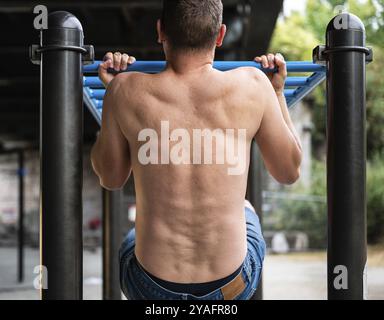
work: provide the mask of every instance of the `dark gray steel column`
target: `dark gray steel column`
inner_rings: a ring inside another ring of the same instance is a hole
[[[263,223],[263,214],[262,210],[263,202],[263,169],[264,171],[263,163],[260,152],[257,145],[254,140],[252,144],[251,155],[251,160],[249,173],[248,182],[247,198],[255,208],[260,220],[261,224]],[[263,282],[261,277],[259,286],[255,294],[252,298],[252,300],[263,300]]]
[[[83,35],[81,23],[71,13],[60,11],[49,14],[49,24],[48,29],[41,32],[41,139],[40,143],[41,161],[41,245],[42,265],[47,268],[47,289],[42,289],[42,298],[50,300],[72,300],[82,299],[83,266],[82,261],[82,185],[83,163],[83,76],[82,71]]]
[[[18,153],[18,181],[19,179],[18,188],[18,198],[19,202],[18,209],[19,213],[18,218],[19,216],[18,223],[18,282],[20,283],[24,281],[24,178],[25,174],[24,161],[24,150],[20,150]]]
[[[121,228],[122,217],[123,191],[113,191],[113,192],[102,189],[103,205],[103,281],[103,300],[121,300],[120,278],[119,257],[119,251],[122,241],[122,226]]]
[[[364,275],[367,257],[366,244],[366,88],[366,56],[369,50],[365,48],[365,27],[358,17],[350,14],[340,14],[329,23],[327,30],[327,41],[324,53],[326,57],[328,68],[327,91],[328,110],[327,133],[327,147],[328,151],[327,162],[328,192],[328,298],[333,300],[356,299],[364,299]]]

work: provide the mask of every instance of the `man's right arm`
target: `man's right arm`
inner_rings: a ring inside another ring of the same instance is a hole
[[[263,99],[264,110],[260,128],[256,136],[256,140],[258,144],[267,169],[278,182],[285,184],[292,184],[297,181],[300,175],[300,167],[302,159],[302,150],[299,137],[296,132],[291,119],[284,94],[284,86],[287,72],[284,60],[281,56],[268,55],[268,57],[264,56],[255,60],[262,63],[264,67],[275,68],[276,65],[279,69],[279,73],[259,77],[259,92],[263,95]]]

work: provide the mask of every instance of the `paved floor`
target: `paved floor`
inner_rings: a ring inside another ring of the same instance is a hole
[[[23,284],[18,284],[16,280],[17,279],[16,260],[16,248],[0,248],[0,300],[14,300],[25,299],[32,300],[39,299],[39,291],[34,289],[33,282],[37,275],[33,273],[35,266],[39,265],[39,250],[27,249],[25,253],[25,280]],[[101,250],[98,250],[94,253],[84,250],[84,283],[83,290],[84,298],[87,299],[96,300],[101,299],[102,294],[101,281]]]
[[[269,300],[280,299],[326,299],[326,269],[325,254],[302,254],[280,255],[270,255],[266,257],[264,272],[264,298]],[[36,276],[33,272],[34,266],[38,265],[39,259],[38,250],[27,249],[25,259],[26,263],[25,272],[26,280],[24,284],[19,285],[16,281],[16,248],[0,248],[0,300],[39,299],[39,292],[33,288],[33,280]],[[84,251],[84,299],[101,299],[101,253],[99,249],[96,253]],[[368,277],[369,299],[384,299],[384,267],[375,263],[368,268]]]
[[[264,298],[270,300],[292,299],[297,300],[321,300],[327,298],[327,285],[326,281],[327,273],[326,254],[292,254],[290,255],[269,255],[265,261],[264,274]],[[368,299],[377,300],[384,300],[384,266],[376,266],[376,264],[371,265],[368,263],[368,275],[367,279],[368,287]]]

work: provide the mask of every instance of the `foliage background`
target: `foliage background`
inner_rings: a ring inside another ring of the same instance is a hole
[[[328,23],[338,12],[336,6],[342,5],[350,12],[360,17],[366,26],[367,38],[367,45],[373,47],[374,53],[374,62],[367,67],[367,140],[368,170],[367,174],[368,238],[369,243],[377,243],[384,240],[384,71],[384,62],[382,58],[384,51],[384,0],[352,0],[348,1],[332,0],[307,0],[305,13],[295,12],[279,20],[272,40],[270,52],[280,52],[289,60],[312,60],[312,50],[319,44],[325,43],[325,30]],[[277,230],[294,230],[306,232],[309,236],[311,248],[320,248],[326,246],[326,203],[283,200],[273,213],[275,224],[271,228]],[[304,189],[299,184],[293,188],[287,188],[289,192],[322,196],[326,196],[325,162],[326,115],[325,84],[316,89],[307,101],[313,113],[314,128],[312,133],[313,159],[312,184],[310,188]]]

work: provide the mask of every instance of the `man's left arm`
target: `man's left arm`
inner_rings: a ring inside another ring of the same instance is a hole
[[[121,129],[117,119],[116,113],[118,105],[120,80],[117,76],[108,86],[107,92],[104,99],[101,130],[96,142],[91,151],[91,160],[94,171],[99,177],[101,186],[108,190],[117,190],[122,188],[126,183],[131,173],[131,162],[129,144]]]

